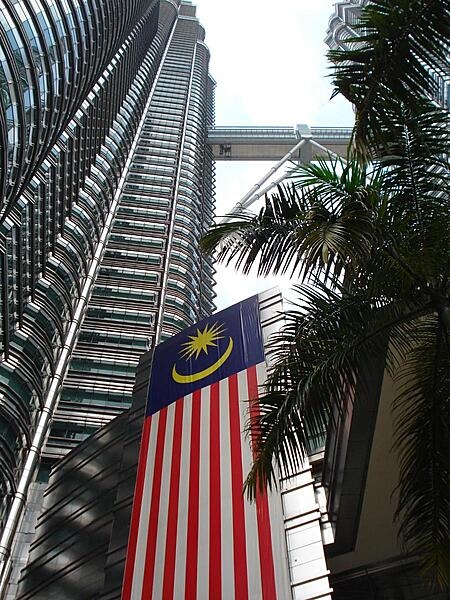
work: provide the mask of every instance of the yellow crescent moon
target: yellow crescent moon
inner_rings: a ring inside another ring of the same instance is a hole
[[[213,364],[207,368],[199,372],[186,375],[179,374],[176,369],[175,363],[172,370],[172,377],[175,382],[182,384],[186,384],[195,382],[200,380],[212,374],[224,364],[229,357],[232,351],[233,347],[233,341],[231,337],[227,348],[222,356]]]

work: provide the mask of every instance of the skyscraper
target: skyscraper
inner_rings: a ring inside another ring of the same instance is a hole
[[[21,0],[12,4],[0,4],[0,116],[2,143],[0,182],[2,193],[0,236],[1,325],[0,402],[0,520],[1,528],[0,557],[5,565],[29,484],[33,480],[49,431],[51,435],[43,456],[50,462],[129,406],[138,357],[153,344],[213,310],[212,264],[198,253],[197,241],[212,219],[213,165],[211,152],[205,144],[207,126],[213,123],[213,82],[208,73],[209,52],[203,42],[204,34],[191,3],[169,0],[128,0],[126,12],[118,0],[55,0],[47,2]]]
[[[212,125],[213,113],[212,101],[213,83],[208,76],[209,53],[202,41],[203,31],[195,17],[195,8],[183,3],[175,28],[171,33],[147,102],[118,201],[117,208],[77,344],[75,348],[45,452],[47,458],[59,457],[85,437],[129,407],[137,363],[143,351],[213,311],[213,270],[211,260],[200,255],[198,239],[212,221],[213,166],[211,150],[205,143],[207,125]]]

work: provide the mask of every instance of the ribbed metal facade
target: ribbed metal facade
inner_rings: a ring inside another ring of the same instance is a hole
[[[139,45],[141,52],[147,50],[156,25],[155,10],[158,3],[154,0],[128,0],[125,12],[121,0],[20,0],[12,1],[2,0],[0,4],[0,70],[1,102],[0,112],[1,138],[0,206],[3,215],[16,205],[18,196],[25,191],[37,169],[85,99],[92,93],[91,102],[93,107],[98,109],[103,102],[104,126],[91,129],[99,141],[109,127],[127,88],[125,81],[113,73],[123,62],[120,58],[126,52],[137,68],[139,55],[127,52],[129,44]],[[100,77],[107,67],[113,81],[98,82]],[[129,64],[128,76],[134,77],[133,66]],[[92,88],[97,82],[104,92]],[[86,111],[88,118],[94,116],[92,110]],[[111,94],[115,82],[115,95]],[[147,47],[143,42],[146,37]]]
[[[212,264],[200,256],[197,246],[199,236],[212,220],[213,163],[211,151],[205,147],[206,130],[213,122],[213,84],[208,75],[208,51],[192,5],[165,0],[127,0],[125,9],[123,0],[0,0],[0,383],[0,533],[0,560],[5,560],[54,412],[64,387],[45,456],[52,460],[129,406],[135,368],[140,354],[160,337],[171,334],[213,310]]]
[[[328,46],[332,49],[348,49],[349,45],[346,40],[350,38],[357,37],[357,33],[353,28],[358,22],[360,18],[362,8],[367,4],[369,0],[344,0],[335,4],[335,11],[329,19],[327,34],[325,41]]]

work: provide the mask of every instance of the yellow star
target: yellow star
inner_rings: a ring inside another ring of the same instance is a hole
[[[208,354],[208,346],[217,347],[216,341],[224,338],[220,334],[224,332],[224,327],[216,322],[210,327],[207,323],[203,331],[197,330],[197,334],[193,336],[188,336],[191,341],[182,344],[183,348],[179,353],[188,360],[195,354],[195,359],[197,359],[202,351]]]

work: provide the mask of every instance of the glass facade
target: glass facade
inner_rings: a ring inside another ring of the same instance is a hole
[[[208,72],[209,53],[202,41],[203,31],[197,21],[180,15],[151,91],[149,102],[125,179],[116,214],[70,366],[45,452],[45,458],[60,457],[85,437],[129,407],[136,368],[140,356],[157,342],[175,333],[212,312],[212,263],[200,254],[198,239],[212,221],[213,168],[211,149],[205,145],[206,130],[212,119],[212,88]]]
[[[129,406],[138,357],[155,342],[213,311],[212,263],[199,254],[197,241],[212,220],[213,166],[211,151],[205,145],[206,129],[213,124],[213,84],[208,74],[209,53],[203,42],[204,34],[191,5],[169,0],[127,0],[125,12],[122,0],[0,0],[0,292],[0,534],[0,558],[8,555],[12,532],[17,523],[24,491],[35,475],[38,459],[53,423],[43,459],[53,461]]]

